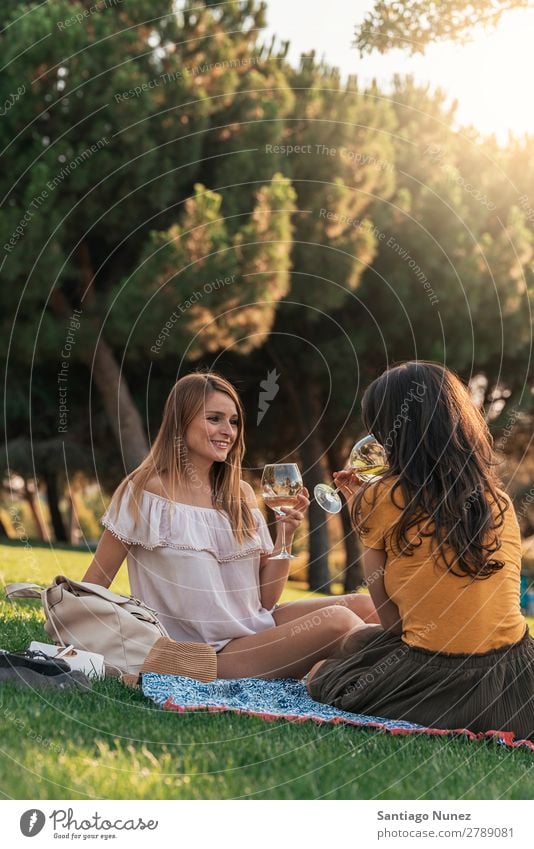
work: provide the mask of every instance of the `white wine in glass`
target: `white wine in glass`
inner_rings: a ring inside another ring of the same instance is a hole
[[[366,482],[378,477],[386,471],[388,467],[387,455],[383,447],[372,434],[364,437],[355,443],[351,451],[347,468],[357,474],[359,478]],[[314,489],[314,495],[317,502],[327,513],[338,513],[342,507],[342,501],[339,495],[339,489],[325,484],[318,484]]]
[[[262,477],[262,496],[266,505],[272,509],[278,516],[284,516],[284,509],[291,509],[298,505],[298,497],[304,487],[300,471],[296,464],[271,464],[265,466]],[[285,532],[285,525],[282,523],[282,549],[278,555],[272,555],[269,559],[275,560],[296,559],[286,547]]]

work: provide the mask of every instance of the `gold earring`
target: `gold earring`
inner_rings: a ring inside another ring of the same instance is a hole
[[[187,447],[184,441],[182,436],[179,436],[174,439],[175,449],[176,452],[182,460],[186,456],[187,452]]]

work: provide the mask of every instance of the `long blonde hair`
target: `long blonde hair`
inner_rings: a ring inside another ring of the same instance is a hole
[[[161,425],[149,453],[142,463],[123,480],[114,493],[113,502],[118,505],[128,486],[131,482],[134,517],[138,517],[140,497],[150,478],[163,475],[168,477],[171,493],[188,478],[187,450],[184,439],[187,428],[206,403],[207,395],[216,391],[225,393],[235,404],[239,417],[237,437],[225,461],[213,463],[210,473],[212,497],[216,508],[228,514],[236,541],[242,543],[253,534],[256,528],[253,515],[241,492],[241,463],[245,448],[244,439],[244,413],[240,399],[235,389],[227,380],[214,373],[193,373],[180,378],[173,387],[166,401]]]

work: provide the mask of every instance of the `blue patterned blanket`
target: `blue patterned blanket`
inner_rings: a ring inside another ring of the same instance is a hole
[[[426,727],[408,722],[350,713],[316,702],[310,698],[304,685],[293,679],[279,679],[267,680],[255,678],[226,680],[222,679],[206,684],[186,677],[151,673],[143,673],[142,678],[143,694],[165,709],[183,712],[202,710],[217,712],[228,711],[257,716],[267,719],[284,719],[297,722],[312,721],[319,723],[341,723],[384,730],[394,734],[418,733],[439,734],[462,733],[473,739],[489,736],[497,737],[500,742],[513,746],[524,745],[534,748],[534,744],[524,741],[513,741],[513,736],[504,732],[489,731],[485,734],[478,734],[462,729],[451,731]]]

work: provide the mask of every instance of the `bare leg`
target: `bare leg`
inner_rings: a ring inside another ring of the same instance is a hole
[[[359,627],[367,627],[362,619],[345,606],[329,604],[311,611],[306,615],[248,637],[234,639],[217,654],[218,678],[258,677],[269,678],[285,677],[301,678],[315,663],[332,655],[339,647],[344,637]]]
[[[306,677],[306,682],[305,680],[307,690],[310,691],[310,684],[311,680],[317,673],[324,662],[324,660],[321,660],[313,665]]]
[[[335,597],[329,597],[322,599],[301,599],[281,604],[273,613],[277,625],[281,625],[308,614],[333,605],[344,607],[356,614],[360,619],[369,624],[380,624],[378,613],[370,596],[362,593],[354,593]]]
[[[348,656],[361,649],[362,645],[362,639],[368,639],[370,632],[375,628],[380,626],[374,623],[362,627],[356,628],[344,635],[339,642],[339,647],[334,656],[341,658]],[[325,660],[323,658],[315,663],[307,674],[305,679],[306,687],[310,692],[310,683],[313,677],[317,674]]]

